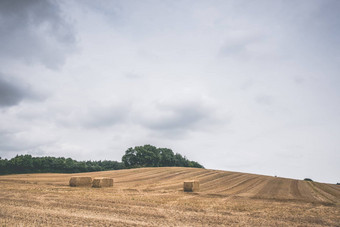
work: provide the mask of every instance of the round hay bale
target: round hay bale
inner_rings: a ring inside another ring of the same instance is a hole
[[[75,176],[70,178],[69,185],[73,187],[86,187],[86,186],[90,187],[92,184],[92,179],[91,177]]]
[[[94,178],[93,182],[92,183],[92,187],[100,188],[103,187],[112,187],[113,185],[113,181],[115,181],[111,178],[102,177],[100,178]]]
[[[195,180],[190,180],[192,181],[185,181],[183,185],[183,188],[185,192],[192,192],[199,191],[199,181]]]

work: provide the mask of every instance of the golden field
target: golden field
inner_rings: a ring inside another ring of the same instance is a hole
[[[0,226],[340,226],[340,186],[275,177],[224,171],[176,167],[160,167],[75,174],[25,174],[0,176]],[[115,180],[112,188],[70,187],[68,184],[71,176],[111,177]],[[200,180],[200,191],[192,193],[183,192],[183,184],[184,180]]]

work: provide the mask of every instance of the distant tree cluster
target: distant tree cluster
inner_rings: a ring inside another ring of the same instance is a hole
[[[114,161],[77,161],[70,158],[65,158],[61,157],[57,158],[53,157],[33,157],[30,155],[19,155],[9,160],[0,158],[0,174],[23,173],[44,173],[48,172],[53,173],[68,173],[87,172],[98,171],[124,169],[124,164],[120,162]]]
[[[313,180],[309,178],[304,178],[304,181],[308,181],[313,182]]]
[[[31,173],[68,173],[87,172],[111,170],[115,170],[127,168],[150,167],[175,166],[188,167],[205,168],[197,162],[190,161],[178,153],[174,154],[172,150],[167,148],[157,148],[151,145],[145,145],[143,146],[138,146],[134,148],[130,148],[127,150],[122,158],[122,162],[112,161],[107,160],[101,161],[77,161],[70,158],[58,157],[33,157],[30,155],[18,155],[11,159],[2,159],[0,156],[0,174]]]
[[[151,145],[145,145],[143,146],[137,146],[133,148],[128,148],[125,153],[125,154],[122,158],[123,164],[124,162],[125,167],[129,168],[144,167],[164,167],[177,166],[186,167],[205,168],[197,162],[188,160],[187,158],[178,153],[174,154],[173,150],[166,148],[157,148]]]

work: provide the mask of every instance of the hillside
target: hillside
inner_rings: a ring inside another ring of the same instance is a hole
[[[275,177],[224,171],[191,168],[173,167],[163,167],[161,168],[147,168],[72,174],[29,174],[0,176],[0,220],[6,221],[10,224],[28,224],[35,222],[40,224],[57,225],[60,218],[64,220],[66,224],[97,223],[105,225],[109,223],[120,226],[131,225],[145,226],[170,225],[224,225],[228,223],[238,225],[321,225],[338,225],[340,218],[340,186]],[[90,188],[72,188],[67,185],[70,177],[77,175],[99,177],[114,177],[114,187],[98,189]],[[196,179],[200,181],[200,191],[196,193],[184,193],[182,190],[183,180]],[[45,218],[39,221],[38,216],[43,214]],[[36,215],[27,216],[30,212]]]

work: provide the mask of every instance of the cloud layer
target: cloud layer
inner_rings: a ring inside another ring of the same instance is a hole
[[[26,0],[26,1],[0,1],[0,63],[2,67],[0,74],[0,156],[10,158],[17,154],[29,153],[39,155],[65,156],[80,159],[108,159],[119,160],[128,147],[146,144],[169,148],[203,164],[209,168],[230,170],[298,178],[309,177],[316,180],[331,182],[338,182],[339,136],[340,109],[339,76],[340,54],[337,48],[340,44],[339,0],[318,0],[294,2],[280,1],[176,1],[153,1],[147,2],[125,1],[58,1]]]
[[[0,2],[0,33],[2,34],[0,38],[1,48],[0,57],[2,61],[13,60],[21,60],[30,64],[36,62],[41,63],[50,68],[54,69],[59,67],[64,63],[66,55],[74,49],[75,37],[72,27],[66,21],[62,14],[59,6],[55,1],[33,0],[19,0],[17,1],[5,0]]]

